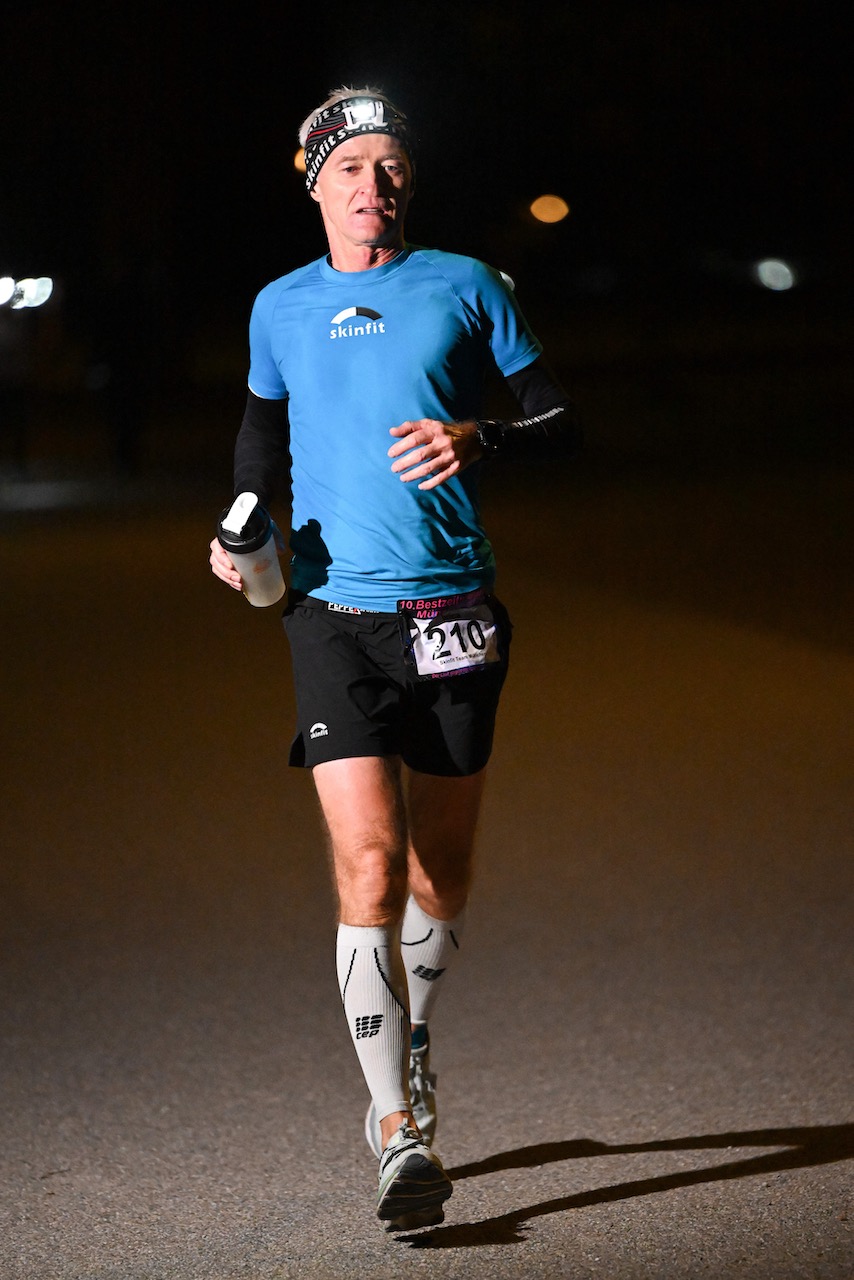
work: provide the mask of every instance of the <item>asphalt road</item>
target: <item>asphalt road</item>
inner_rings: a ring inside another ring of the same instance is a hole
[[[851,472],[818,466],[677,478],[657,473],[495,475],[486,501],[500,561],[499,589],[515,615],[514,667],[504,703],[480,838],[480,870],[463,951],[432,1029],[440,1092],[440,1149],[456,1183],[444,1226],[406,1236],[384,1236],[372,1213],[376,1169],[360,1134],[366,1097],[342,1018],[334,975],[333,906],[309,777],[285,767],[292,712],[287,653],[275,610],[257,611],[209,577],[205,557],[217,500],[109,502],[84,511],[2,515],[4,764],[3,785],[0,1274],[4,1280],[209,1280],[410,1276],[772,1280],[851,1280],[852,1248],[852,667]]]

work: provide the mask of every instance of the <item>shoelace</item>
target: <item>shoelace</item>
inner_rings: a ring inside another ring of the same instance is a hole
[[[398,1133],[402,1135],[402,1140],[392,1145],[393,1140],[387,1146],[381,1158],[381,1174],[390,1159],[398,1156],[402,1153],[423,1145],[421,1137],[404,1122],[398,1127]]]

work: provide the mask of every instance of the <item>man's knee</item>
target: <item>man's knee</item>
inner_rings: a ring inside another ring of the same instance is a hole
[[[409,889],[417,904],[426,914],[437,920],[452,920],[465,908],[469,895],[471,879],[470,863],[464,872],[462,869],[444,874],[436,874],[427,871],[415,860],[410,868]]]
[[[407,891],[407,863],[405,847],[400,844],[359,843],[333,849],[332,855],[342,923],[377,926],[397,923],[402,917]]]

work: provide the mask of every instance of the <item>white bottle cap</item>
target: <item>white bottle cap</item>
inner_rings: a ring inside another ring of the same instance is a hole
[[[221,522],[224,530],[239,536],[246,525],[252,513],[258,505],[259,500],[257,495],[248,491],[239,495],[231,507],[227,515]]]

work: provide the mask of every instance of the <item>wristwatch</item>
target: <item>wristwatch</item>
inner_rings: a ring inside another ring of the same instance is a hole
[[[501,450],[503,435],[503,423],[498,420],[476,420],[476,437],[485,457],[496,455]]]

